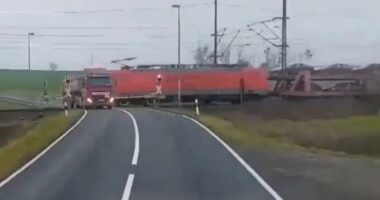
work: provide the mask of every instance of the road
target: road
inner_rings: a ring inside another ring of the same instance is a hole
[[[90,111],[81,123],[65,137],[31,165],[0,188],[0,199],[13,200],[81,200],[85,199],[98,200],[146,200],[150,199],[161,200],[179,199],[188,200],[206,199],[211,200],[236,199],[243,200],[247,199],[266,200],[281,199],[254,171],[222,144],[207,131],[198,124],[191,120],[177,115],[173,115],[145,109],[138,109],[127,112],[122,110],[96,110]]]

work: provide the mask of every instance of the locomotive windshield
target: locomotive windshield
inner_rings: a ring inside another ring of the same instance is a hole
[[[112,85],[112,82],[110,76],[95,76],[91,77],[88,77],[86,83],[89,86],[108,86]]]

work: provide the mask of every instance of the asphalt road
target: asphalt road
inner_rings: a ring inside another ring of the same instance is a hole
[[[204,199],[209,200],[243,200],[247,199],[262,200],[280,199],[260,177],[253,175],[254,171],[250,171],[222,144],[203,128],[194,122],[181,116],[171,115],[149,110],[138,109],[125,112],[118,110],[99,110],[89,111],[85,119],[70,133],[28,168],[0,188],[0,200],[126,200],[130,199],[137,200],[188,200]]]

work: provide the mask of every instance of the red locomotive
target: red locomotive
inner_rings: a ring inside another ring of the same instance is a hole
[[[151,65],[149,66],[140,66],[134,69],[131,69],[110,71],[112,77],[114,81],[113,93],[116,103],[120,104],[129,103],[145,103],[155,99],[160,99],[160,101],[165,101],[172,102],[180,99],[183,102],[194,101],[194,99],[198,99],[204,103],[208,103],[215,100],[222,101],[228,101],[234,103],[239,103],[245,100],[249,100],[256,99],[268,94],[270,85],[267,80],[268,72],[265,68],[255,68],[251,66],[232,66],[234,65],[213,67],[204,66],[184,65],[179,68],[178,66],[160,65]]]

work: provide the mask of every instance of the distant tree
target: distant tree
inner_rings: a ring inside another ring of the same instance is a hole
[[[306,59],[307,61],[308,59],[308,61],[312,59],[313,55],[312,51],[310,49],[306,49],[304,55]]]
[[[281,64],[281,54],[277,54],[273,53],[270,56],[270,60],[269,64],[270,68],[276,68],[280,66]]]
[[[58,65],[56,63],[52,62],[49,64],[49,69],[52,71],[56,71],[58,69]]]
[[[250,62],[242,58],[243,59],[239,59],[237,63],[237,64],[242,65],[249,65],[250,63]]]
[[[261,67],[269,68],[269,67],[266,62],[264,62],[260,64],[260,68]]]
[[[270,47],[267,47],[264,51],[265,56],[266,60],[262,65],[266,66],[270,68],[275,68],[281,65],[281,55],[274,52],[272,50]]]
[[[239,62],[239,61],[243,60],[244,48],[243,46],[239,46],[238,51],[238,64]]]
[[[194,59],[197,65],[198,64],[206,64],[210,63],[210,57],[212,57],[209,50],[209,46],[207,45],[203,45],[199,43],[198,46],[195,51]]]
[[[230,64],[231,52],[231,48],[226,46],[225,44],[221,44],[221,47],[222,51],[220,59],[223,64]]]

